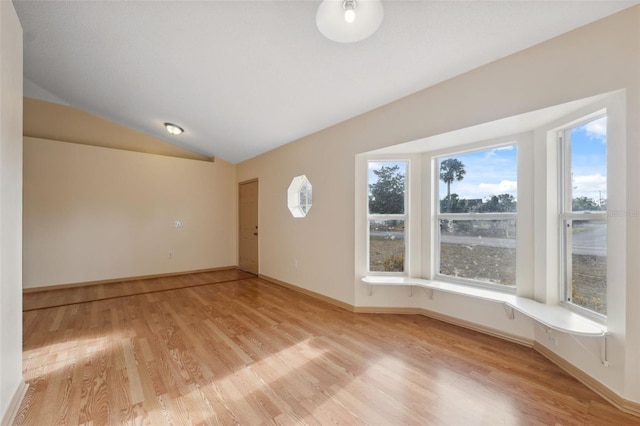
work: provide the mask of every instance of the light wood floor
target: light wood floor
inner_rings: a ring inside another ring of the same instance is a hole
[[[18,412],[15,425],[89,424],[247,424],[497,425],[617,425],[640,424],[640,419],[619,411],[531,349],[421,316],[355,314],[254,277],[205,285],[211,277],[191,276],[199,285],[73,304],[56,299],[57,307],[30,310],[24,313],[24,376],[30,386]],[[189,279],[176,277],[176,284]]]
[[[218,283],[246,278],[254,277],[255,275],[235,269],[230,269],[209,272],[191,273],[167,277],[130,280],[112,283],[100,284],[29,293],[25,294],[23,300],[23,311],[29,311],[39,309],[107,299],[119,297],[189,287]]]

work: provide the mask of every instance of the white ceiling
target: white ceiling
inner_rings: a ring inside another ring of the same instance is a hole
[[[204,155],[236,163],[378,107],[452,77],[639,3],[640,1],[413,1],[383,0],[385,14],[381,29],[370,38],[354,44],[340,44],[324,38],[315,27],[315,13],[320,1],[43,1],[13,0],[24,31],[25,96],[66,104],[114,121]],[[179,137],[169,135],[161,125],[166,121],[177,123],[187,131]]]

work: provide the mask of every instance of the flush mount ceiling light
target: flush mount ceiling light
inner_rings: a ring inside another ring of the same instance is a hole
[[[172,123],[164,123],[164,125],[166,129],[170,134],[174,135],[178,135],[184,132],[184,129],[177,125]]]
[[[363,40],[375,33],[380,26],[384,15],[384,11],[381,0],[324,0],[318,8],[316,16],[316,24],[321,33],[330,40],[343,43],[350,43]]]

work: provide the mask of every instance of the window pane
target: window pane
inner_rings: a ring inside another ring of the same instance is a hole
[[[370,220],[369,239],[370,237],[369,266],[369,271],[384,272],[404,272],[405,268],[405,224],[404,220]]]
[[[446,157],[438,158],[439,181],[438,194],[441,213],[463,213],[476,212],[481,213],[504,212],[516,212],[517,182],[517,145],[504,146]]]
[[[511,286],[515,286],[516,252],[516,220],[440,220],[440,263],[439,268],[440,274],[455,277]]]
[[[566,222],[567,236],[567,245],[571,251],[571,261],[567,269],[569,276],[567,280],[571,282],[570,293],[567,298],[569,302],[587,309],[606,315],[606,283],[607,243],[607,224],[603,221],[582,221],[574,220]]]
[[[369,162],[368,178],[369,200],[369,214],[405,214],[405,194],[406,162]]]
[[[311,183],[306,179],[300,188],[299,193],[299,202],[300,208],[304,213],[308,212],[312,204],[312,187]]]
[[[607,210],[607,120],[605,116],[568,129],[564,133],[563,158],[563,179],[564,199],[562,205],[564,213],[577,212],[603,212]],[[606,250],[607,236],[606,214],[602,220],[564,220],[564,277],[565,300],[569,303],[606,316],[607,256]]]
[[[607,179],[606,152],[607,138],[606,133],[607,123],[606,116],[570,129],[571,183],[571,191],[572,211],[599,211],[606,210],[607,192]]]

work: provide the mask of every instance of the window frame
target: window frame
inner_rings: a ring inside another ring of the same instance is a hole
[[[515,138],[508,138],[508,142],[481,144],[475,144],[470,148],[465,150],[447,151],[438,152],[432,156],[433,186],[432,194],[434,218],[432,232],[434,243],[434,253],[433,276],[435,280],[450,282],[508,293],[515,294],[517,289],[517,279],[513,286],[466,278],[456,277],[440,273],[441,239],[440,220],[466,220],[473,221],[484,220],[488,221],[495,220],[513,220],[516,228],[516,269],[518,264],[517,256],[518,236],[518,211],[514,212],[480,213],[476,212],[470,213],[440,213],[440,192],[439,188],[440,176],[440,158],[475,152],[486,151],[493,149],[510,146],[516,147],[516,179],[518,180],[520,173],[520,157],[519,140]]]
[[[365,204],[366,208],[366,269],[367,275],[394,276],[409,276],[409,255],[410,231],[409,216],[410,199],[409,195],[410,183],[410,172],[411,160],[404,158],[392,159],[386,158],[368,158],[366,161],[367,166],[366,191],[366,200]],[[368,172],[370,163],[405,163],[404,184],[404,214],[371,214],[369,210],[369,185]],[[404,258],[403,271],[374,271],[370,270],[371,262],[371,248],[370,243],[371,239],[370,230],[370,225],[372,220],[400,220],[404,221]]]
[[[573,252],[571,248],[572,241],[568,231],[574,221],[591,221],[604,222],[607,226],[607,240],[609,239],[608,218],[608,210],[595,212],[587,211],[573,212],[572,182],[571,141],[571,130],[604,117],[609,121],[609,117],[605,109],[583,116],[560,127],[556,133],[558,163],[558,229],[559,251],[558,279],[559,303],[564,307],[575,312],[580,315],[601,323],[606,323],[607,315],[595,311],[571,302],[573,289],[572,282]],[[609,170],[608,166],[609,148],[609,140],[607,139],[607,188],[609,184]],[[605,276],[607,289],[609,284],[608,270]],[[607,127],[607,138],[609,132]]]
[[[312,185],[307,176],[303,174],[293,178],[287,190],[287,205],[290,212],[294,218],[305,218],[312,206]]]

